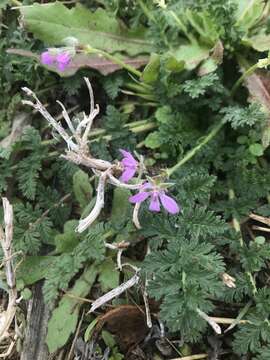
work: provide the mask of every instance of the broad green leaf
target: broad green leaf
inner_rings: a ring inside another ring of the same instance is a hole
[[[78,201],[82,209],[83,208],[90,202],[90,201],[92,197],[93,189],[90,183],[90,181],[89,177],[84,171],[80,170],[78,170],[73,176],[73,191],[75,195],[76,200]]]
[[[204,46],[200,46],[199,44],[191,44],[187,45],[183,45],[177,50],[172,54],[178,62],[179,62],[183,61],[185,64],[185,68],[189,70],[196,68],[199,63],[204,60],[208,58],[210,49]]]
[[[47,335],[46,340],[50,353],[52,353],[66,344],[71,334],[75,332],[77,324],[81,302],[75,298],[64,296],[60,302],[58,306],[53,312],[51,317],[48,323],[48,331]],[[85,297],[89,292],[95,280],[97,273],[97,269],[95,265],[89,266],[91,267],[86,268],[82,276],[78,279],[73,287],[69,292],[71,294],[75,297]]]
[[[158,77],[159,73],[160,61],[160,57],[158,54],[152,53],[150,59],[148,63],[144,69],[141,79],[146,83],[152,83],[156,81]]]
[[[235,0],[238,6],[238,9],[236,15],[236,26],[240,28],[243,31],[248,32],[248,30],[258,23],[262,16],[265,5],[265,1],[263,0]]]
[[[93,12],[79,4],[70,9],[59,2],[44,5],[36,4],[20,8],[24,24],[27,29],[34,34],[34,36],[49,46],[53,46],[63,44],[63,40],[68,37],[73,37],[77,39],[81,45],[90,45],[91,47],[101,49],[110,53],[119,52],[123,51],[132,56],[142,53],[147,53],[151,52],[151,44],[144,39],[144,30],[131,31],[117,21],[113,13],[106,12],[104,9],[100,8]]]
[[[57,257],[55,256],[29,256],[22,262],[18,268],[16,275],[17,281],[23,282],[24,285],[30,285],[44,278],[47,272],[48,268],[50,268],[57,261]]]
[[[121,188],[117,188],[117,186],[114,190],[113,195],[112,209],[111,216],[111,221],[114,227],[118,228],[122,226],[122,225],[127,219],[129,210],[131,206],[128,200],[131,194],[129,190],[127,189]]]
[[[101,286],[102,292],[106,292],[118,286],[119,284],[119,272],[116,268],[116,265],[111,258],[109,258],[100,264],[98,269],[99,275],[99,282]]]

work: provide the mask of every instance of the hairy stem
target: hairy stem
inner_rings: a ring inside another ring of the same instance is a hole
[[[85,51],[86,49],[86,53],[94,54],[93,53],[99,54],[117,64],[131,73],[139,77],[143,74],[141,72],[130,65],[126,64],[125,62],[114,56],[102,50],[93,48],[89,46],[86,46]]]
[[[223,122],[219,122],[216,126],[212,128],[212,129],[206,137],[196,146],[185,155],[177,164],[170,168],[166,170],[166,173],[169,178],[176,170],[177,170],[194,156],[198,153],[203,146],[207,144],[210,140],[214,138],[219,131],[220,131],[224,124]]]
[[[242,83],[245,79],[256,71],[258,67],[258,63],[256,63],[246,70],[241,76],[235,83],[232,88],[231,93],[232,98],[235,94],[237,90]]]

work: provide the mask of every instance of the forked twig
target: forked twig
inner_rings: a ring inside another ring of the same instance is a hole
[[[96,201],[95,206],[87,217],[80,220],[77,230],[78,232],[82,232],[88,228],[96,219],[99,215],[104,205],[104,196],[106,183],[109,182],[115,186],[131,189],[138,189],[141,184],[133,185],[123,183],[114,176],[114,173],[119,174],[119,170],[122,170],[122,166],[120,163],[116,164],[100,159],[95,158],[91,155],[87,144],[89,135],[93,121],[99,113],[99,106],[94,104],[94,96],[92,87],[88,78],[84,78],[89,91],[90,105],[90,111],[89,115],[84,114],[83,120],[75,126],[69,116],[63,104],[59,101],[56,102],[62,107],[62,115],[67,125],[67,129],[64,129],[60,122],[56,121],[40,101],[34,92],[26,87],[22,88],[22,89],[27,95],[32,97],[35,101],[24,100],[23,103],[29,105],[36,110],[47,120],[54,130],[63,138],[67,145],[67,150],[65,155],[62,155],[63,158],[76,164],[85,166],[91,169],[99,178]]]

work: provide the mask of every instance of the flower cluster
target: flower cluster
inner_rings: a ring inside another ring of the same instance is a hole
[[[72,54],[68,51],[58,52],[50,51],[50,48],[49,50],[42,53],[40,59],[42,64],[48,66],[55,65],[59,71],[63,72],[68,67],[70,63],[72,58]]]
[[[150,198],[149,210],[155,212],[160,212],[160,202],[165,210],[172,214],[176,214],[180,212],[180,208],[174,199],[166,194],[166,189],[161,185],[163,184],[158,185],[153,181],[148,181],[139,186],[139,192],[135,195],[129,198],[130,203],[139,204],[146,200],[146,199]],[[128,182],[131,178],[132,179],[139,167],[139,163],[135,159],[130,152],[121,149],[120,151],[124,158],[121,161],[122,170],[122,174],[120,180],[124,182]]]

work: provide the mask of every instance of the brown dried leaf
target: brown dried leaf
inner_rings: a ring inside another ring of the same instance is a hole
[[[254,73],[245,79],[245,83],[250,95],[250,102],[255,101],[261,104],[264,112],[267,114],[268,118],[267,124],[263,130],[262,137],[262,144],[265,149],[270,145],[270,76],[269,72],[262,70],[258,70]]]
[[[98,71],[103,75],[107,75],[121,69],[121,66],[101,56],[93,54],[76,54],[73,58],[71,62],[66,70],[62,72],[59,71],[55,65],[46,66],[48,69],[57,73],[62,77],[66,77],[74,75],[80,68],[87,67],[94,69]],[[134,58],[125,57],[120,59],[127,64],[132,66],[136,69],[148,63],[150,57],[146,56],[141,56]],[[31,57],[39,61],[39,55],[35,54],[30,51],[26,51],[21,49],[9,49],[6,51],[10,54],[13,54],[22,56]]]
[[[248,77],[247,77],[246,81],[246,85],[249,91],[250,95],[250,100],[259,102],[265,109],[266,110],[270,113],[270,76],[268,72],[261,70],[257,70],[257,71]]]
[[[145,314],[139,307],[132,305],[121,305],[107,312],[99,318],[96,328],[99,333],[102,328],[106,327],[109,332],[115,335],[118,344],[121,351],[125,352],[135,345],[142,341],[146,336],[149,330],[146,324]]]

